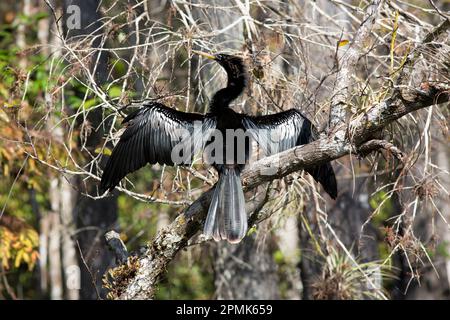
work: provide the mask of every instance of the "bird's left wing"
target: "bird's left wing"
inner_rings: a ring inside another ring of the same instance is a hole
[[[216,118],[194,113],[188,113],[177,111],[157,102],[151,102],[145,104],[137,110],[128,115],[123,121],[127,126],[119,141],[113,150],[104,170],[100,185],[101,190],[112,190],[126,175],[139,169],[147,164],[165,164],[169,165],[190,163],[194,156],[203,148],[208,136],[208,132],[216,126]]]
[[[300,145],[307,144],[317,139],[319,135],[312,123],[296,109],[291,109],[279,113],[262,116],[245,116],[243,119],[243,124],[267,155],[275,154]],[[329,162],[325,164],[305,169],[318,182],[322,185],[327,193],[334,199],[337,197],[337,184],[333,168]]]

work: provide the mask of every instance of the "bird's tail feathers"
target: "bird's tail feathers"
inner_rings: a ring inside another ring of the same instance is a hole
[[[247,232],[247,216],[245,210],[245,200],[240,178],[240,174],[238,170],[234,168],[224,168],[221,172],[217,183],[215,189],[209,209],[204,228],[204,233],[207,238],[213,237],[215,241],[226,240],[231,243],[236,243],[240,242]]]

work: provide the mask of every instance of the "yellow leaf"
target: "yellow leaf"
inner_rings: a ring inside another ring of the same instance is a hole
[[[7,151],[6,149],[1,149],[0,151],[1,155],[9,161],[10,159],[11,161],[11,156]]]
[[[338,47],[341,47],[347,45],[349,42],[349,40],[342,40],[338,42]]]
[[[2,120],[8,123],[9,123],[10,120],[9,119],[6,113],[5,111],[4,113],[4,111],[0,109],[0,120]]]
[[[36,169],[36,164],[34,159],[30,158],[28,160],[28,164],[31,172],[35,171]]]
[[[8,258],[5,256],[3,256],[2,259],[2,265],[5,269],[9,269],[9,265]]]
[[[394,55],[395,43],[398,29],[399,25],[398,26],[399,16],[399,11],[397,10],[395,14],[395,17],[394,22],[392,35],[390,47],[390,65],[392,71],[394,67]]]
[[[101,149],[103,148],[97,148],[95,151],[97,154],[102,153],[102,154],[110,156],[112,152],[109,148],[105,147],[106,148]]]
[[[11,247],[16,250],[20,249],[22,246],[22,245],[20,241],[16,241],[12,243]]]
[[[30,262],[30,257],[25,251],[22,255],[22,258],[25,263],[29,264]]]
[[[16,268],[18,268],[20,266],[22,258],[22,255],[25,253],[22,251],[18,251],[18,252],[15,259],[14,266]]]
[[[0,95],[1,95],[6,98],[9,96],[9,93],[5,86],[0,83]]]

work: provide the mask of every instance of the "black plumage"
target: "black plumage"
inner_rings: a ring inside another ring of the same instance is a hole
[[[268,156],[296,146],[306,144],[317,139],[317,133],[311,122],[297,110],[293,109],[274,114],[262,116],[251,116],[235,112],[229,107],[230,103],[242,93],[246,85],[246,71],[242,58],[223,54],[211,55],[198,52],[200,54],[216,61],[224,68],[228,75],[227,86],[216,93],[211,100],[209,112],[204,115],[177,111],[155,102],[146,103],[140,108],[126,117],[123,122],[127,126],[108,161],[103,173],[100,185],[101,190],[112,190],[127,174],[135,171],[149,163],[153,164],[157,163],[169,165],[190,163],[194,155],[214,144],[214,139],[211,135],[211,130],[217,130],[225,138],[221,150],[217,149],[210,162],[218,172],[219,176],[205,222],[204,234],[217,240],[223,239],[233,243],[238,242],[245,236],[247,229],[247,218],[245,210],[245,201],[240,178],[240,174],[250,156],[251,149],[249,142],[246,138],[243,150],[237,150],[235,138],[227,138],[226,131],[230,129],[248,132],[259,144]],[[327,164],[305,169],[310,175],[324,187],[325,191],[334,199],[337,195],[337,184],[331,164]],[[178,161],[174,161],[172,151],[182,145],[184,150],[188,151]],[[238,156],[240,152],[245,154],[243,160]],[[226,152],[231,150],[231,158],[226,156]],[[222,151],[220,156],[217,151]]]
[[[243,121],[246,129],[253,129],[251,134],[263,149],[267,155],[272,155],[300,145],[307,144],[319,138],[317,130],[309,120],[299,111],[295,109],[291,109],[274,114],[262,116],[246,116]],[[312,175],[315,180],[321,184],[326,192],[334,199],[337,197],[337,184],[333,168],[330,163],[310,168],[306,168],[305,171]]]
[[[139,169],[148,163],[153,164],[160,163],[158,164],[174,165],[171,155],[173,148],[181,141],[183,141],[183,132],[188,132],[193,136],[188,142],[193,143],[202,139],[201,132],[194,132],[194,125],[196,121],[202,124],[204,130],[214,127],[215,118],[205,115],[181,112],[167,107],[162,104],[155,102],[149,102],[127,116],[122,123],[127,126],[120,138],[119,142],[114,149],[104,169],[100,185],[100,190],[113,190],[126,175]],[[201,149],[202,145],[191,145],[191,155],[186,155],[186,160],[176,164],[189,163],[193,155]]]

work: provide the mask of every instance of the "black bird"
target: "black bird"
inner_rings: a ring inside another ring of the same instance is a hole
[[[157,102],[144,103],[140,108],[126,117],[123,121],[127,126],[109,158],[103,173],[100,185],[102,191],[113,190],[126,175],[148,164],[188,164],[195,154],[211,145],[213,139],[208,139],[212,134],[204,134],[214,129],[225,135],[227,129],[241,129],[251,135],[268,155],[283,151],[296,146],[309,143],[317,139],[317,133],[311,122],[296,109],[292,109],[274,114],[262,116],[251,116],[235,112],[229,107],[230,103],[242,93],[246,85],[247,73],[243,61],[240,57],[224,54],[211,55],[201,52],[196,53],[218,62],[225,70],[228,77],[227,86],[213,95],[208,114],[188,113],[177,111]],[[220,148],[211,153],[215,157],[212,163],[219,175],[204,227],[204,234],[217,240],[226,240],[232,243],[237,243],[245,236],[247,229],[247,216],[245,210],[245,201],[240,178],[240,174],[250,155],[250,145],[246,139],[243,150],[237,150],[235,140],[226,138],[220,155]],[[337,184],[332,166],[329,163],[306,169],[334,200],[337,195]],[[181,153],[181,160],[174,161],[172,151],[179,145],[186,147],[186,152]],[[233,155],[230,160],[225,154],[231,150]],[[243,151],[243,161],[238,159]],[[195,129],[198,122],[201,130]],[[269,138],[268,133],[276,138]]]

